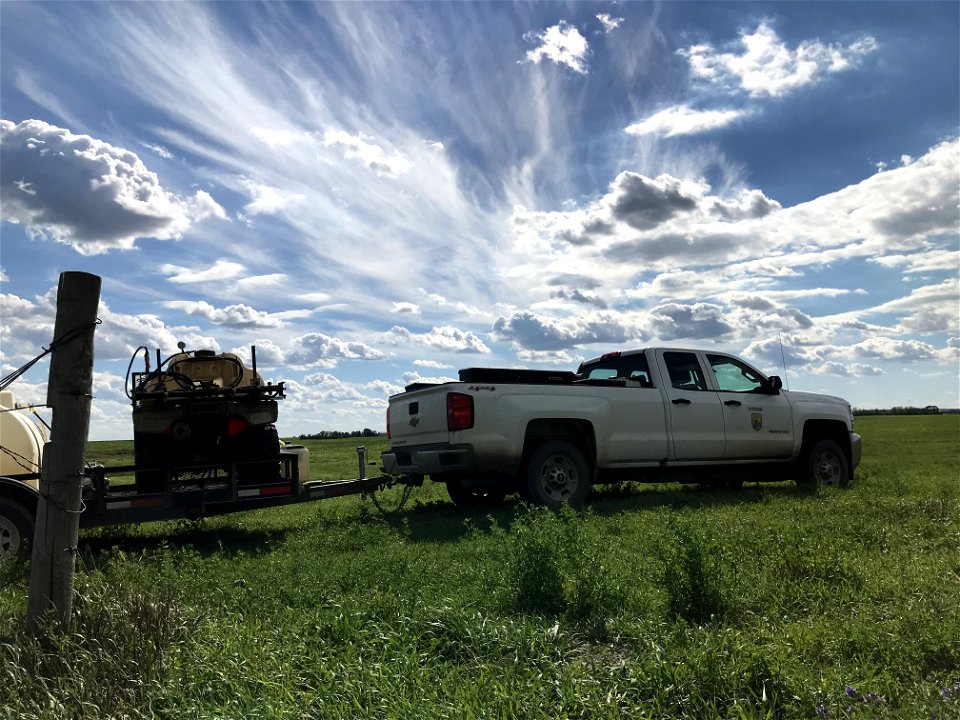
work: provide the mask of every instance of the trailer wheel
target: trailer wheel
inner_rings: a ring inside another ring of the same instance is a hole
[[[580,450],[569,442],[557,440],[546,442],[534,451],[527,466],[527,488],[531,501],[535,504],[557,509],[564,504],[579,506],[584,503],[589,492],[591,483],[591,476],[589,464]]]
[[[850,481],[849,463],[846,454],[839,444],[832,440],[825,439],[815,443],[807,454],[802,483],[816,486],[825,485],[832,485],[840,487],[846,487]]]
[[[504,483],[485,486],[467,486],[461,478],[451,477],[445,482],[450,499],[459,507],[473,507],[483,505],[492,506],[501,504],[506,497],[507,489]]]
[[[27,560],[30,556],[34,532],[34,517],[18,502],[7,499],[0,499],[0,564],[12,559]]]

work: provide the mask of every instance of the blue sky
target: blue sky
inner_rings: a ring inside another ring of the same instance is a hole
[[[860,407],[920,405],[960,406],[959,370],[960,5],[951,2],[821,3],[26,3],[0,4],[2,362],[4,374],[39,352],[52,336],[56,279],[65,270],[93,271],[104,280],[96,345],[93,439],[132,436],[122,377],[135,346],[247,351],[254,343],[264,376],[289,382],[279,427],[283,436],[326,429],[382,428],[387,397],[414,380],[451,378],[468,366],[565,367],[609,350],[660,345],[725,349],[780,375],[782,338],[790,387],[841,395]],[[13,387],[22,401],[43,402],[47,369],[41,364]]]

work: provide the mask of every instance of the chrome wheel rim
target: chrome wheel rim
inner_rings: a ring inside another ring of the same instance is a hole
[[[15,558],[19,550],[21,541],[20,534],[15,524],[7,517],[0,516],[0,562]]]
[[[555,501],[562,502],[568,500],[577,488],[579,481],[579,474],[575,463],[568,457],[561,455],[554,455],[542,464],[540,471],[540,485],[547,497]]]
[[[818,483],[826,485],[839,485],[842,475],[841,459],[836,453],[828,451],[820,454],[817,459],[814,473],[815,479]]]

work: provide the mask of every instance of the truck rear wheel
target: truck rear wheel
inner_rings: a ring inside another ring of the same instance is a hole
[[[806,457],[803,483],[816,486],[823,485],[832,485],[840,487],[846,487],[850,481],[849,461],[846,454],[839,444],[832,440],[824,439],[813,444]]]
[[[473,507],[481,505],[493,506],[502,503],[507,493],[507,487],[503,484],[483,486],[467,486],[461,478],[451,477],[446,482],[447,491],[451,499],[458,507]]]
[[[557,509],[564,504],[579,506],[584,503],[589,492],[591,481],[590,467],[582,452],[574,445],[565,441],[554,440],[545,443],[534,451],[527,467],[527,489],[531,501],[535,504]]]
[[[0,564],[12,559],[27,560],[30,556],[34,532],[34,517],[19,503],[12,500],[0,499]]]

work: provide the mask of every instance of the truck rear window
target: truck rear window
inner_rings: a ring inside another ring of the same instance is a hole
[[[631,379],[637,381],[644,387],[653,387],[646,358],[642,353],[637,355],[622,356],[599,361],[581,369],[581,379],[598,380],[623,379]]]

